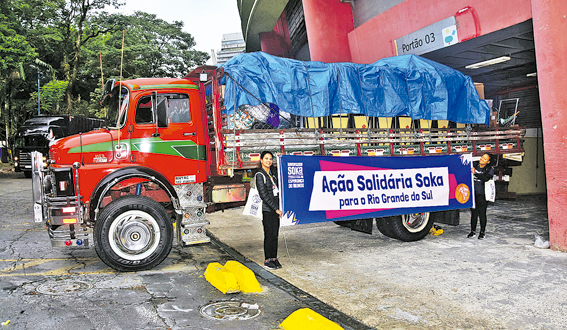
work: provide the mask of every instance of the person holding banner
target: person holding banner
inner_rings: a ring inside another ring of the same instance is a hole
[[[272,170],[273,154],[269,151],[263,151],[261,154],[261,165],[255,175],[256,187],[259,195],[262,200],[262,207],[264,235],[264,252],[265,256],[264,267],[271,270],[278,269],[282,267],[277,258],[279,229],[280,225],[280,219],[282,212],[279,208],[279,191],[277,185],[277,178]]]
[[[487,219],[486,210],[487,212],[487,201],[485,195],[485,182],[493,178],[494,174],[494,170],[490,164],[490,154],[483,154],[478,165],[471,167],[474,178],[475,208],[471,208],[471,232],[466,236],[473,239],[476,235],[476,231],[478,219],[480,218],[480,231],[477,239],[485,239],[485,234]]]

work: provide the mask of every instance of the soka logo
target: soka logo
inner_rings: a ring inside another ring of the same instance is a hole
[[[254,203],[258,203],[261,202],[261,199],[259,195],[254,195],[253,197],[253,201]]]
[[[463,204],[467,202],[469,200],[470,196],[470,191],[469,187],[465,184],[459,184],[456,189],[455,193],[455,197],[459,203]]]

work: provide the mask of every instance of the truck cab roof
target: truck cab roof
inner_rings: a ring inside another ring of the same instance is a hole
[[[136,79],[126,80],[122,81],[122,85],[128,86],[132,90],[153,89],[168,88],[172,88],[178,87],[173,85],[179,85],[179,87],[195,86],[197,85],[187,79],[173,78],[138,78]],[[120,82],[116,82],[117,85]]]

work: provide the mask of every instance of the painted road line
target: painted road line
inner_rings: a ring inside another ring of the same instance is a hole
[[[119,273],[106,265],[98,258],[95,257],[91,258],[60,258],[38,259],[0,259],[0,277],[19,276],[41,276],[64,275],[113,274]],[[202,260],[198,259],[184,260],[177,254],[172,254],[159,266],[146,272],[170,272],[193,271],[203,270],[196,265]],[[210,258],[214,254],[204,253],[202,254]],[[42,269],[37,269],[40,265]],[[92,270],[85,269],[90,267]]]

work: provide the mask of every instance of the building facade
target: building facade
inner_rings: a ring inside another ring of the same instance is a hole
[[[560,0],[277,0],[243,0],[238,2],[247,52],[262,51],[279,56],[311,61],[371,63],[382,58],[404,54],[416,54],[444,64],[472,77],[473,81],[484,84],[485,98],[493,100],[493,107],[501,113],[501,119],[518,111],[516,123],[528,129],[524,145],[526,152],[521,166],[516,167],[508,188],[521,194],[547,193],[550,230],[550,242],[553,249],[567,251],[567,220],[562,217],[561,207],[567,199],[567,176],[562,164],[567,136],[567,90],[567,66],[562,59],[567,49],[567,1]]]
[[[238,32],[236,33],[224,34],[221,43],[221,50],[216,53],[216,64],[222,64],[226,62],[234,56],[244,52],[246,45],[242,33]]]

